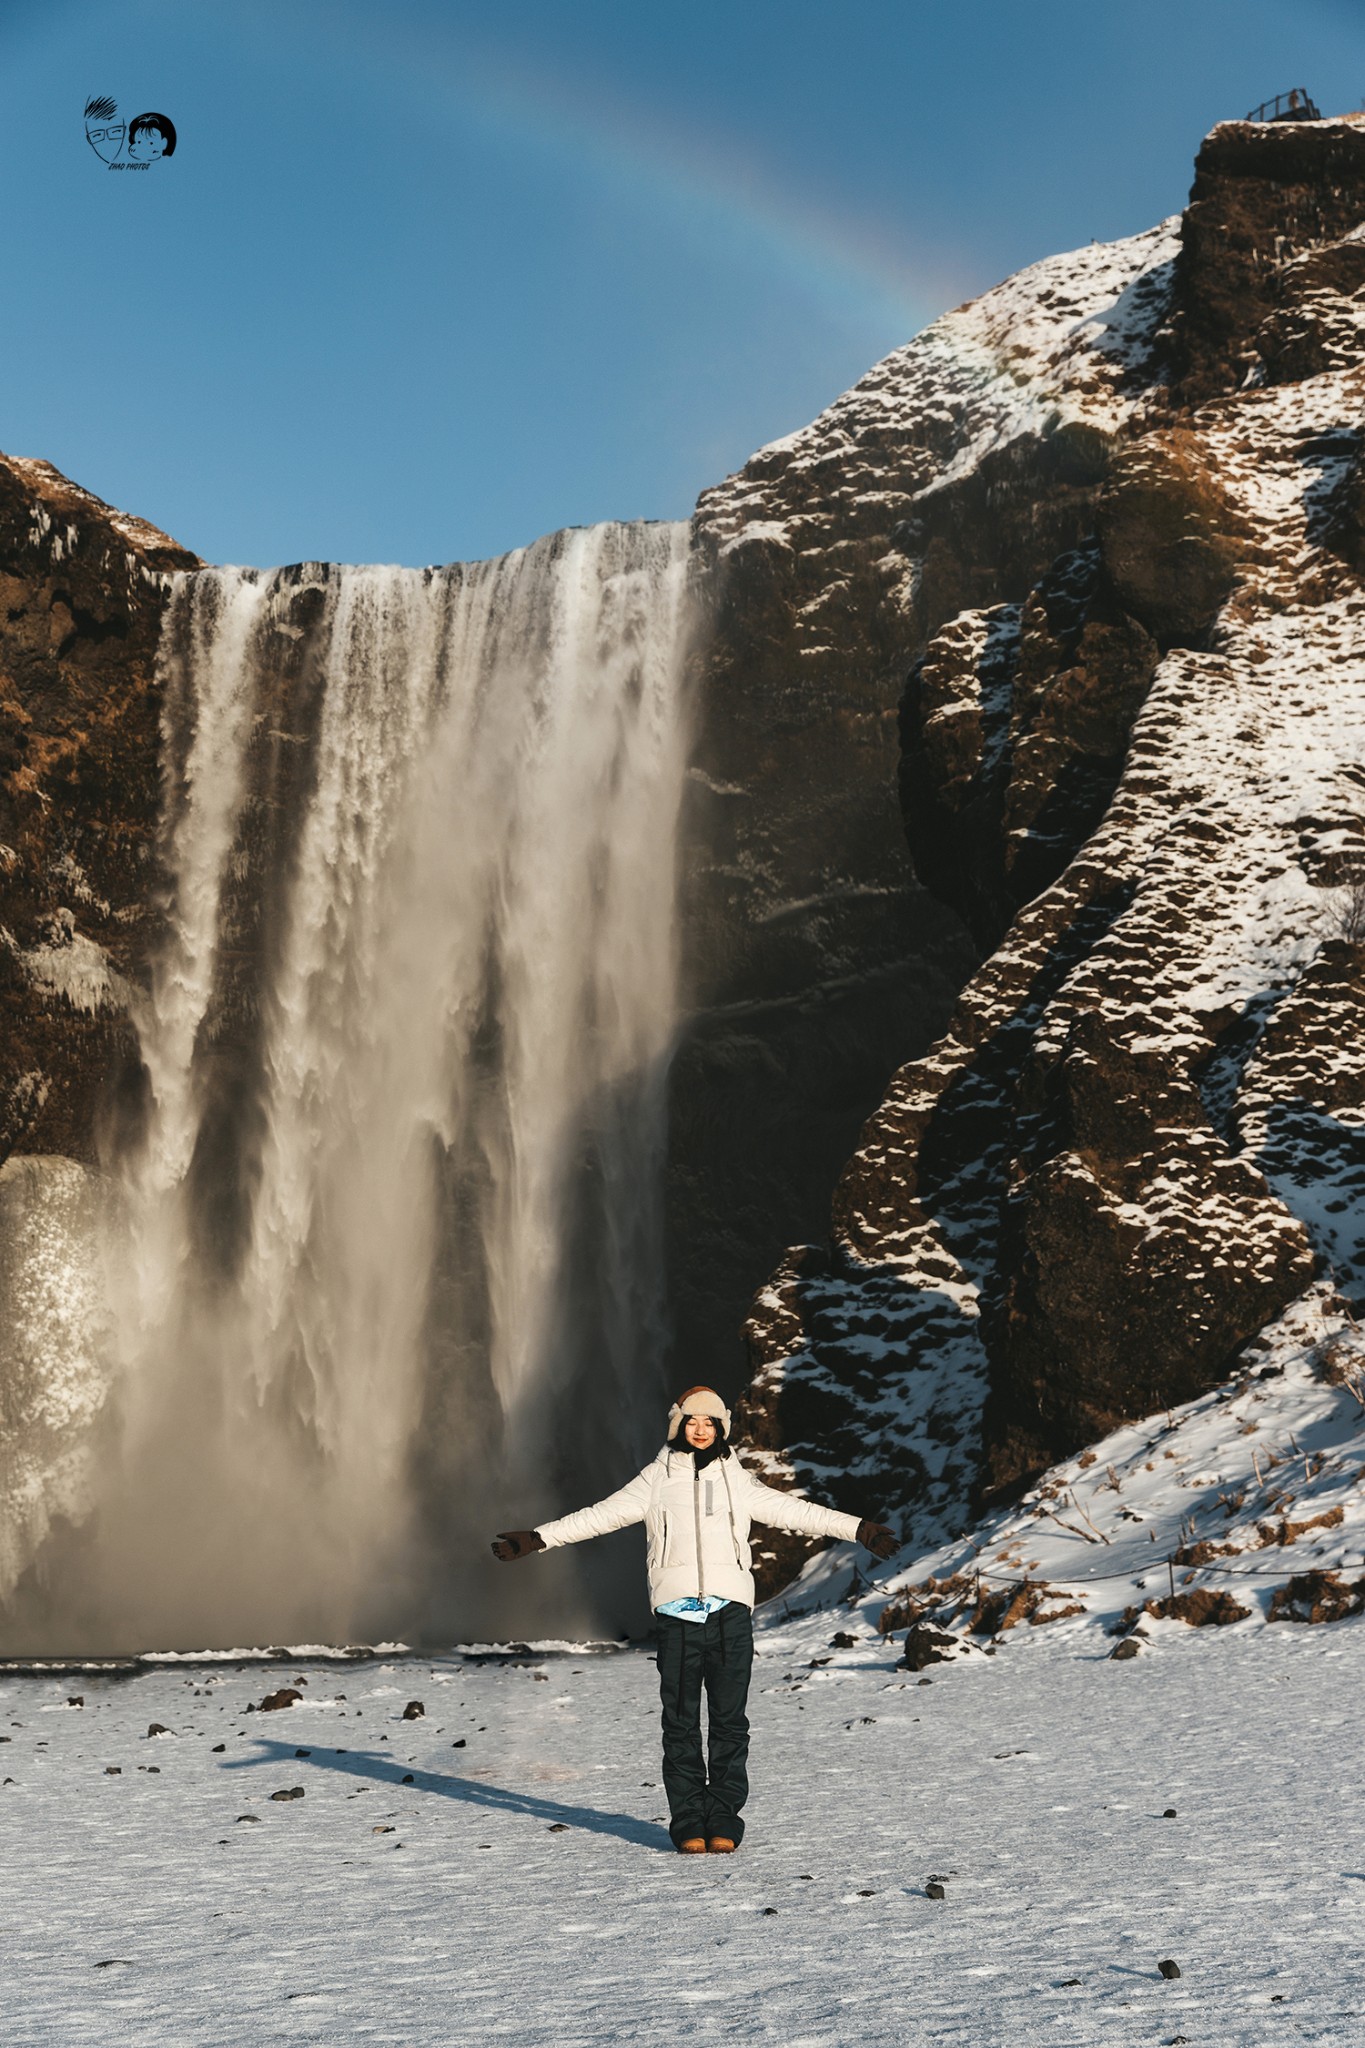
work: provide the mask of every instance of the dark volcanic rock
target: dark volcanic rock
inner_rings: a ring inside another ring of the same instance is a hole
[[[136,1086],[138,1070],[121,984],[141,982],[157,927],[151,883],[159,800],[156,647],[171,571],[198,566],[198,559],[145,522],[113,510],[42,462],[0,457],[0,1016],[0,1164],[12,1150],[63,1154],[89,1164],[96,1158],[98,1118],[115,1110],[120,1086]]]
[[[1176,645],[1201,645],[1236,579],[1243,524],[1194,437],[1185,430],[1150,435],[1122,451],[1113,463],[1096,509],[1096,524],[1105,576],[1120,606],[1145,628],[1163,650]]]
[[[303,1698],[298,1688],[284,1687],[264,1697],[259,1706],[259,1711],[268,1712],[284,1710],[293,1706]]]
[[[1365,1580],[1358,1580],[1353,1584],[1344,1581],[1336,1571],[1312,1570],[1295,1576],[1272,1593],[1267,1620],[1313,1624],[1327,1623],[1365,1611]]]
[[[916,870],[995,951],[967,988],[940,1043],[898,1072],[835,1191],[830,1246],[780,1264],[745,1326],[755,1371],[744,1413],[759,1420],[768,1465],[852,1506],[906,1517],[921,1540],[954,1530],[949,1501],[973,1467],[986,1494],[1008,1491],[1119,1422],[1198,1395],[1224,1377],[1242,1345],[1330,1265],[1343,1292],[1365,1300],[1365,1234],[1356,1225],[1365,1178],[1359,931],[1342,923],[1365,856],[1365,787],[1345,741],[1360,688],[1361,387],[1365,350],[1352,231],[1362,212],[1365,134],[1328,122],[1280,132],[1219,129],[1206,146],[1175,272],[1174,387],[1130,373],[1098,463],[1090,526],[1020,589],[958,581],[955,617],[924,595],[927,553],[906,610],[931,637],[904,694],[901,790]],[[1308,320],[1323,352],[1286,355],[1289,313]],[[1277,369],[1252,344],[1278,308]]]
[[[1362,281],[1356,252],[1322,254],[1356,229],[1365,211],[1365,129],[1349,121],[1317,123],[1221,123],[1199,149],[1190,201],[1184,216],[1172,312],[1174,389],[1183,403],[1192,405],[1241,388],[1266,372],[1301,376],[1329,366],[1317,341],[1295,363],[1292,314],[1309,331],[1322,329],[1322,308],[1310,306],[1315,294],[1340,317],[1343,297],[1353,296]]]
[[[1226,1589],[1202,1588],[1158,1600],[1147,1600],[1142,1611],[1160,1619],[1175,1619],[1196,1627],[1230,1625],[1249,1617],[1251,1610]]]
[[[683,968],[693,1017],[673,1072],[669,1199],[678,1361],[723,1354],[744,1303],[786,1243],[824,1231],[829,1187],[892,1068],[941,1029],[977,949],[956,914],[972,907],[926,874],[918,841],[908,848],[898,787],[904,678],[931,633],[965,604],[1018,604],[1056,556],[1088,534],[1121,409],[1113,394],[1142,384],[1150,338],[1165,308],[1171,239],[1160,229],[1113,250],[1082,251],[946,317],[872,371],[811,426],[755,456],[738,475],[701,496],[695,524],[695,586],[704,615],[695,672],[695,750],[684,829]],[[1030,373],[1046,360],[1055,398],[1037,404]]]

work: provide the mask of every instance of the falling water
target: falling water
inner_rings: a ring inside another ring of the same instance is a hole
[[[614,525],[557,535],[498,562],[423,572],[384,568],[207,571],[180,579],[163,631],[166,939],[140,1028],[149,1091],[144,1137],[124,1169],[126,1222],[111,1263],[118,1428],[82,1539],[47,1568],[45,1599],[66,1646],[369,1639],[476,1632],[509,1619],[588,1617],[571,1569],[517,1575],[485,1563],[488,1529],[541,1518],[576,1489],[598,1489],[657,1433],[661,1331],[660,1191],[666,1067],[675,1023],[675,828],[685,759],[680,687],[686,527]]]

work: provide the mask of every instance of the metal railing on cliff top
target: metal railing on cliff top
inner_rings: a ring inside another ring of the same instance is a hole
[[[1303,88],[1296,88],[1281,94],[1250,111],[1245,118],[1251,122],[1270,122],[1280,120],[1318,120],[1322,118],[1321,112]]]

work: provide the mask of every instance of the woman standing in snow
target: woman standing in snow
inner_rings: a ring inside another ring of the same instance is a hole
[[[636,1522],[645,1523],[650,1598],[658,1630],[665,1784],[673,1843],[683,1853],[731,1853],[743,1837],[749,1727],[745,1712],[753,1654],[752,1612],[755,1596],[749,1540],[751,1519],[805,1535],[860,1541],[881,1559],[892,1555],[898,1540],[890,1529],[765,1486],[746,1471],[729,1446],[730,1413],[712,1388],[691,1387],[669,1411],[667,1441],[655,1459],[621,1489],[592,1505],[532,1530],[500,1533],[491,1548],[504,1562],[608,1533]],[[708,1701],[708,1757],[703,1761],[700,1714],[703,1685]]]

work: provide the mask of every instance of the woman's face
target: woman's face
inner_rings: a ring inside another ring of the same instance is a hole
[[[707,1416],[690,1415],[685,1418],[684,1431],[687,1443],[695,1449],[703,1449],[709,1447],[716,1437],[716,1425],[713,1419]]]

